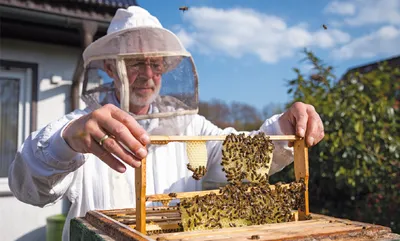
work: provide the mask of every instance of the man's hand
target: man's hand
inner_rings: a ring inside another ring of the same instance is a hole
[[[305,104],[301,102],[296,102],[280,117],[279,122],[281,129],[285,135],[292,135],[294,134],[300,137],[305,137],[306,143],[308,147],[315,145],[323,139],[324,135],[324,129],[322,121],[315,109],[312,105]],[[294,144],[289,142],[289,146],[292,146]]]
[[[150,143],[150,139],[146,132],[137,122],[132,116],[115,106],[108,104],[95,111],[76,120],[69,124],[65,129],[63,133],[63,137],[70,147],[77,152],[82,153],[92,153],[98,157],[104,162],[116,171],[123,173],[126,169],[124,165],[111,154],[113,154],[127,164],[133,167],[139,167],[141,164],[140,160],[147,156],[147,152],[145,145]],[[109,137],[105,138],[107,134]],[[125,145],[127,149],[123,147]]]

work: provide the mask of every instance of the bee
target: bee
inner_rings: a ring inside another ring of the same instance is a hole
[[[195,170],[190,164],[189,162],[187,165],[187,169],[193,172],[195,172]]]
[[[175,193],[170,193],[168,194],[170,197],[174,197],[173,198],[177,197],[177,194]]]
[[[178,8],[180,9],[178,10],[180,10],[184,13],[186,11],[188,11],[189,7],[187,6],[182,6]]]

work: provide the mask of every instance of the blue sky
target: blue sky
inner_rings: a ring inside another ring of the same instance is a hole
[[[398,55],[400,51],[400,0],[364,0],[342,1],[314,0],[287,0],[283,1],[273,0],[178,0],[170,1],[148,0],[137,0],[138,4],[146,9],[160,20],[164,27],[169,29],[178,35],[188,50],[192,53],[199,75],[199,83],[200,100],[207,101],[215,98],[230,102],[235,100],[250,104],[260,109],[270,103],[285,103],[291,98],[287,93],[286,81],[294,77],[292,67],[298,67],[305,73],[310,73],[310,66],[300,61],[303,57],[302,50],[306,47],[335,68],[336,75],[340,76],[349,68]],[[184,13],[178,10],[180,6],[188,6],[189,10]],[[322,24],[327,25],[327,30],[323,29]]]

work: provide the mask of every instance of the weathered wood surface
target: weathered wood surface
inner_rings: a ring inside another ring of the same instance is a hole
[[[134,223],[135,220],[123,220],[124,218],[135,214],[134,209],[122,209],[120,210],[94,211],[89,212],[84,219],[92,226],[96,228],[103,234],[107,235],[115,240],[177,240],[193,240],[197,241],[214,240],[234,241],[239,240],[251,240],[252,236],[261,240],[322,240],[326,241],[331,240],[400,240],[400,235],[392,233],[390,228],[371,224],[330,217],[322,215],[312,214],[313,219],[311,220],[290,222],[286,223],[251,226],[236,228],[229,228],[201,231],[181,232],[160,234],[148,236],[142,234],[130,227],[129,222]],[[176,219],[176,209],[163,207],[154,209],[147,208],[148,223],[153,219],[160,218],[160,213],[167,218]],[[148,224],[148,227],[150,230],[153,224]],[[115,221],[117,219],[122,220],[122,222]],[[173,222],[177,220],[169,220]]]
[[[148,241],[152,239],[145,235],[132,228],[109,217],[99,212],[94,211],[90,211],[85,215],[85,220],[89,222],[92,226],[111,237],[114,240],[139,241]]]
[[[105,233],[91,225],[86,219],[82,218],[76,218],[72,220],[71,219],[70,228],[70,240],[73,241],[83,241],[81,240],[88,241],[110,241],[114,240],[114,239],[107,235]]]
[[[330,220],[322,219],[318,220],[312,220],[274,224],[261,225],[237,228],[229,228],[222,230],[201,231],[185,232],[169,234],[162,234],[150,236],[154,238],[160,238],[164,240],[191,240],[195,241],[212,240],[226,241],[249,240],[256,236],[260,240],[328,240],[332,239],[337,240],[371,240],[384,238],[389,236],[391,230],[385,227],[335,219]]]

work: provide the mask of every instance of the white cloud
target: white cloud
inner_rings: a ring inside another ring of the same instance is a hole
[[[194,43],[194,38],[187,33],[184,29],[179,29],[179,32],[178,30],[177,34],[179,37],[179,38],[183,44],[184,44],[185,48],[190,48]]]
[[[276,16],[259,13],[259,12],[249,9],[238,8],[226,10],[206,7],[193,8],[184,15],[184,19],[189,25],[186,29],[182,28],[179,30],[175,31],[187,48],[204,53],[218,53],[227,55],[233,57],[240,57],[246,54],[252,54],[258,56],[263,62],[274,63],[283,58],[293,56],[294,52],[301,48],[308,47],[330,48],[335,46],[339,43],[346,43],[351,40],[348,34],[336,29],[323,30],[323,29],[313,32],[308,30],[306,25],[302,24],[293,26],[288,26],[283,19]]]
[[[349,43],[333,51],[333,57],[340,59],[363,58],[369,58],[377,56],[379,54],[394,55],[400,53],[400,28],[392,25],[388,25],[381,28],[375,32],[355,39]]]
[[[328,13],[331,13],[343,15],[354,15],[355,11],[355,6],[354,4],[349,2],[344,2],[334,1],[327,5],[327,6],[324,11]]]
[[[394,55],[399,53],[400,49],[399,45],[400,37],[400,0],[354,0],[350,2],[342,0],[339,1],[335,0],[325,8],[325,12],[338,15],[339,18],[335,18],[330,22],[335,22],[337,27],[339,21],[341,26],[362,27],[360,30],[368,29],[369,33],[355,38],[354,35],[352,41],[334,49],[332,54],[336,59],[370,58],[380,55]]]
[[[343,1],[335,1],[331,3],[325,8],[326,12],[342,15],[353,15],[353,16],[344,18],[343,21],[345,24],[353,26],[360,26],[374,24],[400,24],[400,0],[355,0],[350,3]]]

